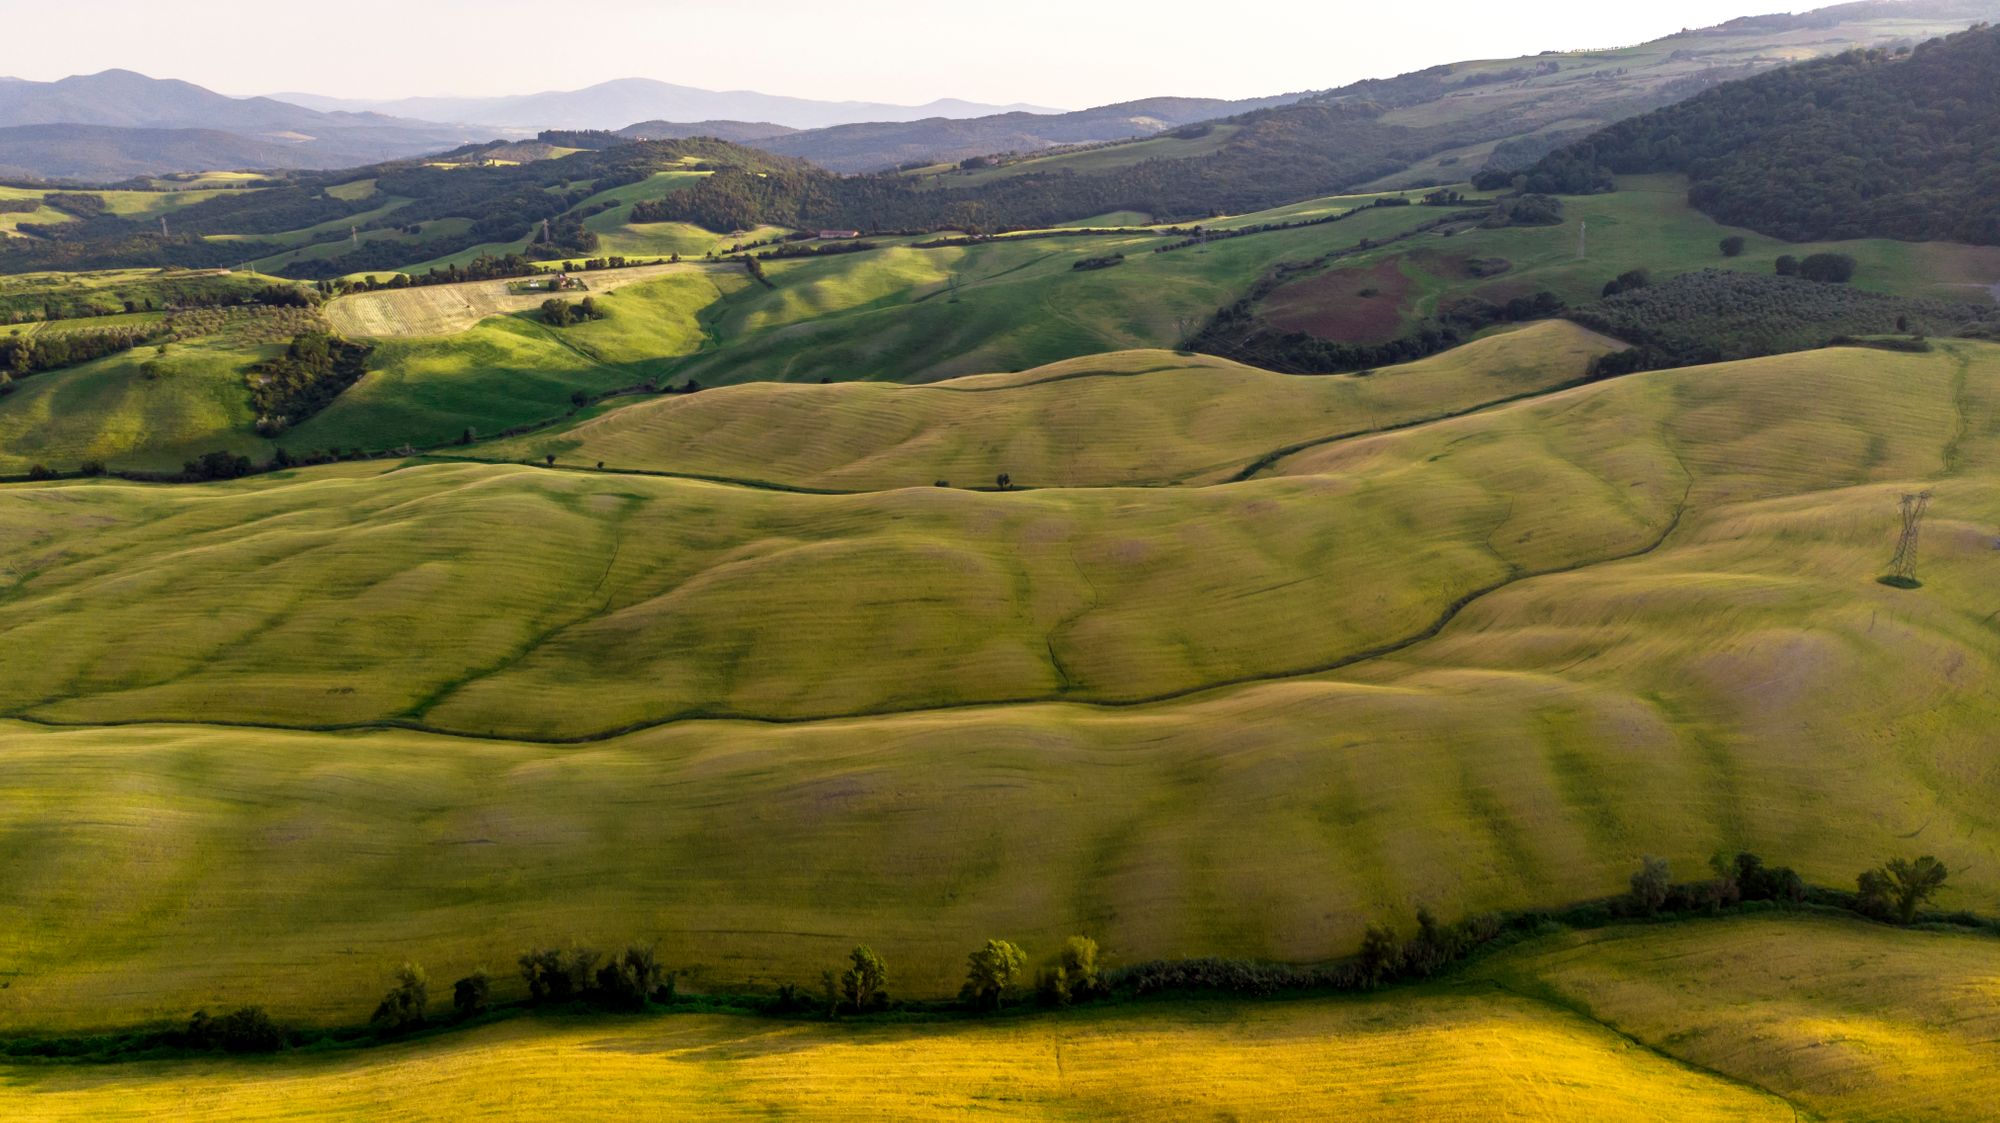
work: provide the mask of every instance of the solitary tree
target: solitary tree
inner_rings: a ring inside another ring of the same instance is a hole
[[[851,967],[840,975],[840,990],[847,1003],[857,1012],[886,1002],[887,969],[883,960],[870,948],[864,945],[853,949],[850,954]]]
[[[1658,912],[1665,902],[1671,882],[1668,864],[1664,859],[1647,854],[1642,860],[1641,869],[1630,878],[1631,895],[1634,903],[1644,914],[1651,915]]]
[[[399,1030],[423,1023],[428,997],[428,985],[427,974],[421,966],[406,961],[396,972],[396,984],[383,998],[371,1017],[371,1024],[389,1030]]]
[[[1010,490],[1012,483],[1010,474],[1004,472],[997,474],[996,481],[997,490],[1004,491]]]
[[[1372,987],[1390,979],[1400,972],[1402,961],[1402,945],[1392,928],[1382,925],[1369,925],[1365,931],[1359,954],[1359,963],[1363,985]]]
[[[1732,258],[1740,256],[1746,247],[1746,240],[1741,236],[1732,236],[1723,238],[1719,243],[1719,247],[1724,256]]]
[[[484,1012],[488,1008],[490,997],[490,977],[483,968],[453,983],[453,1010],[456,1017],[462,1019],[472,1017]]]
[[[1883,866],[1865,872],[1856,878],[1862,909],[1874,915],[1893,918],[1906,925],[1912,922],[1919,906],[1946,882],[1948,869],[1933,856],[1926,855],[1911,861],[1900,858],[1892,859]]]
[[[1799,271],[1799,261],[1794,255],[1780,255],[1775,262],[1775,272],[1781,276],[1796,276]]]
[[[969,1000],[983,1004],[990,1001],[995,1011],[1002,1007],[1006,993],[1013,988],[1025,962],[1025,955],[1018,946],[1004,940],[991,939],[968,957],[968,973],[963,995]]]

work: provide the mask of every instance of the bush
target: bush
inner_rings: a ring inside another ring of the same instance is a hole
[[[1719,244],[1719,248],[1724,256],[1732,258],[1740,256],[1746,248],[1746,240],[1741,236],[1732,235],[1722,239]]]
[[[1799,261],[1794,255],[1781,255],[1775,261],[1775,273],[1780,276],[1797,276],[1799,271]]]
[[[1603,286],[1602,293],[1604,297],[1615,296],[1622,292],[1631,291],[1647,287],[1651,284],[1649,271],[1642,269],[1634,269],[1620,275]]]
[[[1638,912],[1644,915],[1655,915],[1667,902],[1671,881],[1668,865],[1665,860],[1648,854],[1642,860],[1641,869],[1633,874],[1630,880],[1630,893],[1632,904]]]
[[[230,1053],[258,1053],[275,1052],[285,1045],[285,1032],[271,1020],[262,1007],[247,1005],[219,1018],[211,1018],[205,1010],[198,1010],[191,1018],[185,1033],[186,1042],[191,1048],[202,1049],[220,1048]]]
[[[254,470],[254,466],[248,457],[223,451],[215,451],[204,454],[199,459],[184,462],[183,476],[192,482],[236,479],[248,475]]]

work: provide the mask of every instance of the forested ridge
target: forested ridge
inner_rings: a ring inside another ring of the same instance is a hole
[[[1674,171],[1690,177],[1689,202],[1720,221],[1792,240],[1834,240],[1873,237],[2000,244],[2000,28],[1987,26],[1923,44],[1910,51],[1854,51],[1726,84],[1676,105],[1619,123],[1546,157],[1529,172],[1529,189],[1576,194],[1609,189],[1611,175]]]
[[[1414,160],[1462,141],[1459,129],[1425,130],[1383,123],[1379,105],[1301,104],[1253,112],[1230,120],[1241,126],[1216,153],[1200,157],[1150,160],[1092,175],[1065,171],[1028,171],[973,187],[939,190],[898,175],[840,176],[806,165],[760,175],[753,169],[720,172],[693,188],[635,207],[634,221],[686,221],[721,231],[763,224],[884,230],[959,228],[981,230],[1041,226],[1099,213],[1136,209],[1169,221],[1252,211],[1335,191],[1403,168]]]

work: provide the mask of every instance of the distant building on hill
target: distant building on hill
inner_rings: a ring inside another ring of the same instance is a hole
[[[818,237],[823,240],[857,239],[860,235],[859,230],[819,230]]]

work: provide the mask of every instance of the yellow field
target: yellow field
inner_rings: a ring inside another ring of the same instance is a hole
[[[473,454],[488,460],[540,460],[553,453],[559,462],[763,481],[830,490],[870,490],[920,486],[941,479],[964,486],[990,486],[1001,471],[1023,488],[1218,482],[1279,447],[1340,434],[1401,425],[1581,380],[1592,358],[1616,347],[1613,342],[1565,321],[1548,321],[1485,339],[1444,355],[1366,376],[1286,376],[1207,356],[1158,351],[1121,352],[1068,361],[1015,374],[972,376],[927,385],[749,383],[625,406],[557,431],[480,446]]]
[[[1349,952],[1370,919],[1563,902],[1617,890],[1641,853],[1664,854],[1688,875],[1719,845],[1747,845],[1830,885],[1891,854],[1934,851],[1954,869],[1945,907],[1984,907],[2000,888],[1989,752],[1997,677],[1988,571],[2000,512],[2000,346],[1953,342],[1928,355],[1838,350],[1616,379],[1451,420],[1307,449],[1244,485],[978,493],[928,487],[828,497],[623,474],[473,464],[345,465],[191,490],[100,482],[0,488],[0,712],[29,719],[0,730],[0,820],[22,874],[0,886],[0,905],[35,922],[0,936],[0,1025],[113,1024],[252,999],[316,1021],[347,1021],[405,955],[443,975],[510,960],[529,941],[650,939],[697,984],[806,982],[859,939],[888,954],[907,994],[949,993],[970,945],[1002,933],[1041,953],[1077,930],[1135,957],[1213,953],[1310,960]],[[1876,585],[1894,538],[1894,496],[1919,485],[1938,491],[1917,593]],[[103,722],[394,723],[515,739],[471,740],[398,729],[345,732]]]
[[[788,1117],[1003,1118],[1738,1119],[1983,1117],[2000,1088],[2000,987],[1992,938],[1900,932],[1848,920],[1743,918],[1572,934],[1534,942],[1477,965],[1468,979],[1365,996],[1256,1003],[1214,1000],[1146,1004],[1003,1019],[916,1024],[794,1023],[740,1016],[521,1019],[433,1041],[337,1055],[0,1068],[0,1113],[50,1120],[144,1118],[193,1112],[205,1119],[520,1116],[579,1119]]]
[[[439,1043],[347,1057],[128,1065],[111,1068],[0,1069],[0,1110],[44,1120],[150,1118],[193,1110],[205,1119],[320,1119],[389,1114],[408,1119],[550,1116],[574,1119],[797,1117],[820,1119],[887,1118],[1251,1118],[1329,1117],[1358,1112],[1378,1119],[1543,1118],[1558,1112],[1597,1119],[1650,1120],[1663,1102],[1691,1116],[1790,1120],[1790,1110],[1779,1100],[1653,1055],[1600,1028],[1529,1001],[1502,997],[1400,997],[1360,1002],[1198,1006],[927,1027],[785,1025],[743,1018],[688,1016],[638,1022],[512,1023]]]
[[[325,315],[338,331],[353,337],[416,337],[446,335],[465,331],[486,317],[524,311],[540,306],[552,293],[509,294],[507,279],[364,292],[341,297],[325,305]],[[648,265],[592,272],[582,276],[589,291],[569,294],[570,298],[606,293],[673,274],[741,269],[732,266],[689,263]]]

